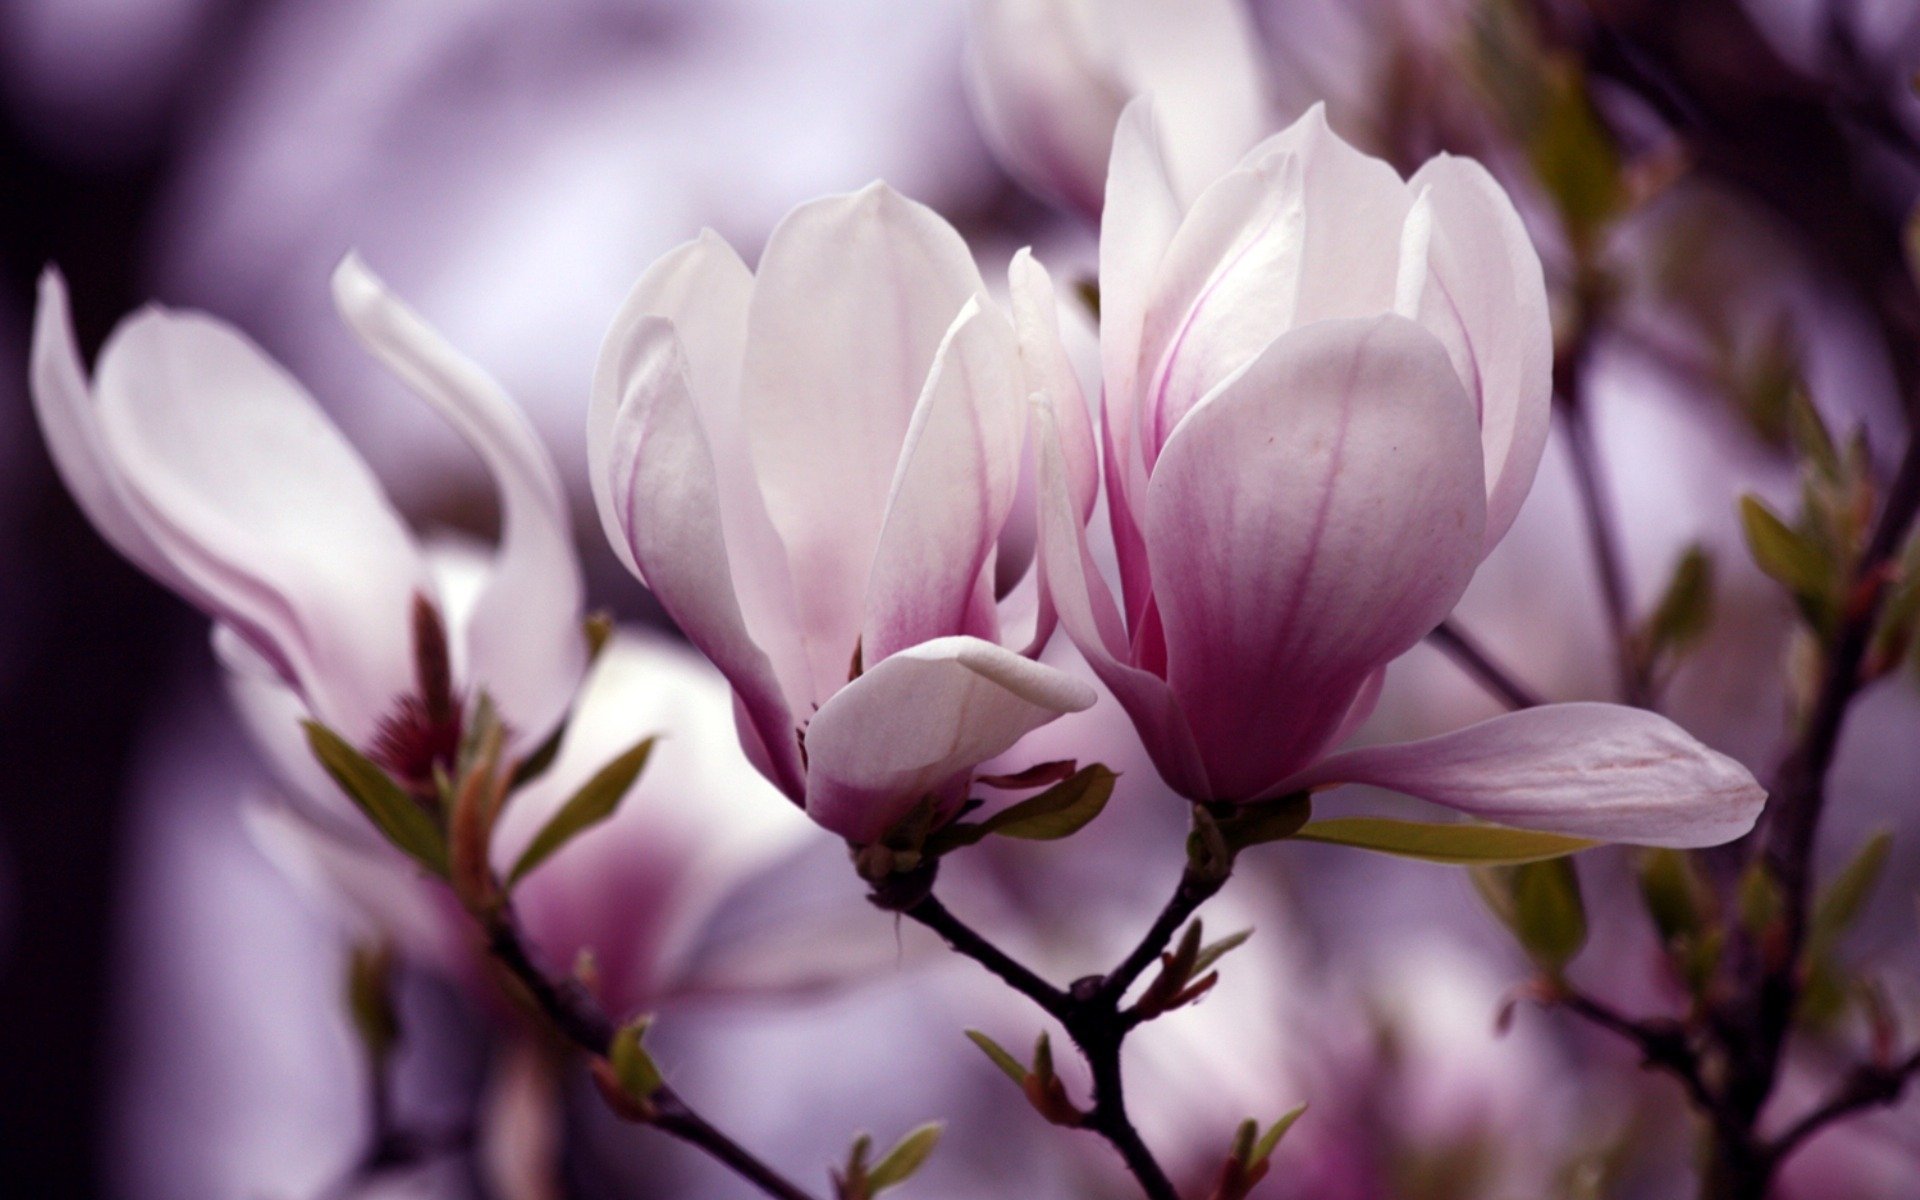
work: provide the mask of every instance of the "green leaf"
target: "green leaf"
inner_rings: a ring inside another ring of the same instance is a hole
[[[1235,854],[1251,846],[1287,839],[1300,833],[1310,819],[1312,811],[1311,797],[1303,792],[1268,800],[1234,806],[1231,810],[1215,816],[1220,833],[1231,852]]]
[[[1583,250],[1594,245],[1603,229],[1627,207],[1628,197],[1618,150],[1589,99],[1583,72],[1570,60],[1554,57],[1543,64],[1536,110],[1531,114],[1525,144],[1534,172],[1555,203],[1575,245]]]
[[[1434,824],[1381,818],[1341,818],[1310,823],[1293,835],[1296,839],[1360,848],[1444,865],[1493,865],[1529,863],[1577,853],[1599,844],[1595,841],[1568,836],[1473,823]]]
[[[607,819],[614,813],[644,768],[657,738],[647,737],[602,768],[552,816],[521,854],[508,876],[508,887],[517,883],[580,833]]]
[[[350,953],[345,991],[345,997],[352,1026],[377,1069],[384,1063],[400,1036],[400,1025],[392,994],[393,953],[390,946],[383,943],[355,946]]]
[[[1029,1072],[1027,1067],[986,1034],[977,1030],[965,1030],[966,1036],[988,1056],[991,1061],[1017,1085],[1024,1087]]]
[[[868,1188],[873,1194],[908,1180],[928,1159],[939,1142],[943,1129],[942,1122],[930,1122],[915,1129],[904,1137],[867,1173]]]
[[[509,784],[509,792],[517,790],[545,774],[552,766],[557,757],[571,720],[569,713],[538,746],[515,766]]]
[[[311,719],[302,723],[311,749],[319,763],[391,843],[433,873],[444,878],[449,870],[445,834],[430,815],[387,773],[327,727]]]
[[[1739,882],[1737,898],[1741,920],[1748,932],[1756,938],[1762,937],[1783,915],[1786,901],[1779,883],[1764,862],[1756,860],[1743,873]]]
[[[1095,763],[1076,772],[1072,776],[1037,795],[1006,808],[979,823],[982,833],[1028,840],[1056,840],[1073,834],[1097,817],[1104,808],[1112,793],[1117,776],[1103,765]]]
[[[1824,600],[1830,589],[1831,573],[1824,558],[1813,544],[1787,525],[1755,495],[1747,494],[1740,499],[1740,513],[1743,530],[1751,554],[1761,570],[1796,596],[1812,600]]]
[[[1196,977],[1204,973],[1225,955],[1246,942],[1252,935],[1254,930],[1250,928],[1237,932],[1201,948],[1187,974],[1189,978]]]
[[[1825,422],[1803,385],[1791,388],[1787,403],[1788,427],[1792,442],[1809,464],[1829,480],[1838,481],[1844,474],[1840,453]]]
[[[1701,930],[1704,886],[1686,855],[1677,850],[1661,848],[1649,852],[1643,860],[1639,874],[1640,888],[1644,904],[1663,941],[1670,945],[1697,934]]]
[[[1882,875],[1890,854],[1892,839],[1892,832],[1883,830],[1870,837],[1847,865],[1835,877],[1819,896],[1812,919],[1810,945],[1819,949],[1830,948],[1862,914]]]
[[[1510,887],[1514,903],[1514,931],[1522,945],[1541,967],[1557,975],[1583,948],[1589,931],[1578,879],[1570,860],[1563,858],[1525,864],[1512,870]]]
[[[1714,576],[1712,559],[1704,548],[1697,544],[1688,548],[1679,561],[1660,601],[1644,626],[1643,637],[1647,660],[1651,661],[1670,651],[1681,651],[1695,644],[1708,630],[1711,620],[1714,597]]]
[[[616,1033],[609,1047],[608,1061],[623,1090],[633,1100],[645,1102],[665,1084],[662,1073],[642,1043],[652,1019],[648,1015],[621,1027]]]
[[[1309,1105],[1301,1103],[1281,1116],[1266,1132],[1254,1147],[1248,1165],[1256,1165],[1267,1160],[1278,1146],[1281,1140],[1306,1111]]]

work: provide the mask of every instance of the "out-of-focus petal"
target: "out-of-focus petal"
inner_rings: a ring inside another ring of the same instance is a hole
[[[1540,259],[1508,195],[1480,164],[1472,160],[1443,154],[1425,164],[1408,183],[1429,213],[1425,263],[1402,263],[1403,277],[1416,266],[1416,293],[1401,300],[1402,314],[1415,318],[1442,340],[1480,410],[1488,498],[1487,549],[1496,544],[1510,526],[1532,484],[1547,437],[1550,414],[1552,331]]]
[[[863,657],[880,660],[908,647],[958,631],[994,640],[993,579],[985,570],[1013,501],[1027,412],[1014,333],[1003,314],[970,300],[939,350],[909,429],[874,560],[861,639]]]
[[[272,651],[287,660],[316,715],[352,740],[365,742],[396,697],[414,688],[409,606],[428,585],[418,548],[368,469],[303,389],[238,332],[206,316],[146,309],[120,326],[101,353],[96,385],[103,438],[127,485],[123,494],[154,542],[197,590],[214,600],[215,616],[268,637]]]
[[[772,234],[762,258],[750,307],[742,399],[748,446],[770,516],[786,547],[793,577],[806,583],[795,595],[816,700],[823,700],[845,681],[859,635],[868,578],[907,430],[938,346],[969,298],[985,292],[977,269],[961,237],[932,210],[876,183],[857,193],[818,200],[795,208]]]
[[[1756,822],[1767,795],[1745,766],[1703,745],[1667,718],[1642,709],[1598,703],[1571,703],[1534,707],[1425,740],[1358,749],[1330,757],[1288,782],[1289,788],[1358,783],[1393,789],[1504,825],[1619,842],[1685,848],[1717,845],[1747,833]]]
[[[803,781],[794,734],[795,724],[769,659],[746,630],[731,576],[712,451],[691,396],[686,361],[671,324],[660,317],[638,319],[626,348],[632,356],[624,384],[626,393],[609,432],[610,498],[619,531],[650,589],[687,636],[730,679],[746,719],[742,740],[759,751],[774,781],[797,800]]]
[[[1217,799],[1252,800],[1315,755],[1335,732],[1367,677],[1418,641],[1453,608],[1478,561],[1485,510],[1478,436],[1471,407],[1438,341],[1403,317],[1312,324],[1281,339],[1191,413],[1169,442],[1150,482],[1147,527],[1155,596],[1165,632],[1169,681],[1198,739]]]
[[[467,685],[485,690],[521,743],[538,743],[570,705],[585,666],[585,641],[581,626],[585,590],[574,551],[565,494],[553,460],[524,415],[486,372],[456,351],[387,289],[356,255],[347,256],[333,274],[333,296],[343,318],[371,352],[441,414],[471,444],[493,476],[501,501],[501,539],[490,574],[466,622]]]
[[[1063,714],[1091,708],[1097,696],[1088,684],[986,641],[950,636],[924,643],[881,661],[836,694],[816,714],[807,731],[808,814],[821,825],[856,843],[873,841],[928,796],[946,804],[956,804],[974,766],[1011,748],[1021,736]]]
[[[1081,382],[1070,360],[1060,330],[1058,301],[1051,275],[1027,247],[1013,257],[1008,269],[1011,305],[1028,396],[1040,395],[1054,413],[1071,493],[1085,520],[1093,512],[1098,488],[1098,465],[1090,411]]]
[[[1210,792],[1194,738],[1165,679],[1130,664],[1126,630],[1111,593],[1087,547],[1084,521],[1077,512],[1053,412],[1041,405],[1037,413],[1040,444],[1039,478],[1040,526],[1039,566],[1046,591],[1063,627],[1102,682],[1127,711],[1164,780],[1178,792],[1191,798],[1208,798]]]

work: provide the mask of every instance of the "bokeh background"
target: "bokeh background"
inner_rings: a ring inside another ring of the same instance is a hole
[[[443,981],[409,976],[403,1097],[428,1125],[463,1131],[449,1152],[341,1191],[366,1127],[365,1082],[339,1007],[342,925],[248,835],[241,802],[269,787],[224,708],[199,619],[113,555],[63,495],[32,428],[23,368],[35,275],[51,261],[67,272],[86,348],[147,300],[208,309],[237,323],[313,388],[413,518],[484,535],[494,520],[484,476],[455,438],[358,353],[330,311],[326,273],[352,247],[507,384],[551,443],[573,487],[594,602],[633,623],[659,618],[601,543],[582,477],[585,396],[601,334],[629,284],[654,256],[710,225],[751,255],[794,203],[881,177],[952,219],[991,267],[1030,242],[1067,278],[1091,269],[1092,234],[1013,183],[986,149],[963,88],[964,3],[896,0],[0,0],[0,1077],[0,1193],[25,1197],[734,1196],[739,1186],[645,1134],[622,1130]],[[1764,776],[1782,744],[1791,607],[1743,553],[1734,504],[1743,490],[1790,502],[1796,479],[1769,396],[1800,377],[1833,426],[1865,428],[1883,465],[1899,450],[1920,371],[1920,326],[1896,238],[1920,185],[1920,14],[1908,0],[1697,0],[1599,5],[1609,36],[1593,37],[1586,6],[1447,0],[1261,0],[1253,5],[1276,125],[1324,98],[1338,131],[1407,170],[1441,148],[1481,155],[1517,194],[1554,277],[1567,258],[1500,89],[1501,55],[1575,54],[1610,128],[1656,195],[1609,236],[1624,317],[1594,351],[1592,412],[1638,610],[1651,607],[1685,548],[1703,544],[1717,562],[1716,623],[1664,688],[1666,711]],[[1530,1009],[1499,1039],[1493,1013],[1528,972],[1457,872],[1285,846],[1234,883],[1217,922],[1260,930],[1215,997],[1140,1037],[1137,1104],[1153,1138],[1198,1179],[1240,1115],[1315,1103],[1277,1168],[1272,1194],[1329,1197],[1673,1196],[1692,1152],[1678,1098],[1619,1047]],[[742,1004],[691,1005],[659,1035],[677,1081],[751,1145],[812,1182],[858,1127],[891,1138],[922,1118],[951,1117],[948,1142],[915,1195],[967,1197],[1119,1195],[1101,1151],[1038,1124],[957,1033],[965,1025],[1031,1038],[1032,1016],[861,906],[832,846],[813,844],[784,875],[746,886],[736,925],[793,920],[800,956],[850,964],[851,979]],[[1074,845],[977,856],[954,886],[977,920],[1066,978],[1112,956],[1177,873],[1182,819],[1108,702],[1034,740],[1129,768],[1112,812]],[[1556,699],[1612,697],[1612,653],[1560,428],[1530,502],[1462,605],[1459,619],[1535,689]],[[1896,828],[1892,866],[1851,948],[1920,1024],[1920,697],[1906,674],[1861,701],[1843,745],[1823,857],[1836,862],[1876,828]],[[1819,1140],[1787,1181],[1795,1196],[1893,1198],[1920,1195],[1920,1103]],[[1583,975],[1629,1007],[1671,1002],[1644,919],[1632,911],[1629,856],[1595,853],[1580,864],[1599,909]],[[1494,700],[1424,646],[1398,668],[1368,737],[1434,732],[1497,712]],[[516,1184],[499,1159],[558,1164],[548,1181]],[[1518,12],[1537,18],[1517,50],[1497,36]],[[1682,98],[1646,79],[1664,70],[1700,90]]]

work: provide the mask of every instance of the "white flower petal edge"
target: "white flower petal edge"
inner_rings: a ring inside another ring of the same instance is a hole
[[[1701,744],[1672,721],[1646,710],[1599,703],[1570,703],[1529,708],[1430,739],[1347,751],[1324,760],[1288,781],[1285,791],[1352,783],[1383,787],[1451,807],[1497,824],[1610,841],[1680,848],[1711,846],[1742,836],[1754,827],[1767,793],[1742,764]]]
[[[958,804],[973,767],[1011,748],[1025,734],[1059,716],[1092,707],[1097,695],[1087,683],[979,638],[945,636],[898,652],[839,690],[813,718],[806,737],[808,814],[818,823],[857,844],[875,840],[929,795],[948,809]]]

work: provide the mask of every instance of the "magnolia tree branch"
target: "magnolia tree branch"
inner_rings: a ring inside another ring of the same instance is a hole
[[[557,982],[540,969],[510,912],[503,909],[483,921],[487,947],[496,962],[521,985],[544,1017],[569,1041],[595,1058],[604,1058],[617,1031],[615,1022],[581,984],[572,980]],[[701,1150],[774,1200],[814,1200],[810,1194],[788,1180],[708,1122],[664,1083],[648,1098],[651,1110],[643,1122]]]
[[[1056,1019],[1063,1026],[1091,1068],[1094,1105],[1082,1115],[1078,1125],[1098,1133],[1117,1150],[1149,1200],[1179,1200],[1178,1193],[1128,1115],[1121,1066],[1121,1048],[1128,1034],[1154,1014],[1123,1006],[1126,992],[1161,955],[1185,922],[1226,882],[1190,869],[1140,942],[1111,972],[1079,979],[1068,990],[1057,988],[998,948],[954,915],[929,890],[914,902],[894,909],[938,934],[952,949],[976,962]]]
[[[1544,701],[1509,671],[1489,656],[1482,646],[1450,617],[1428,634],[1428,640],[1468,673],[1490,693],[1513,711],[1538,706]]]

